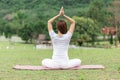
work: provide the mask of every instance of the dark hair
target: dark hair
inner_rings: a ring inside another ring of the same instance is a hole
[[[57,29],[63,34],[66,34],[67,32],[67,25],[65,21],[63,20],[59,20],[56,25],[57,25]]]

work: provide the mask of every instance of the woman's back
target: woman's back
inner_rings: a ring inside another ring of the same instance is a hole
[[[53,44],[53,54],[52,59],[55,61],[60,61],[58,62],[63,61],[68,61],[69,57],[68,59],[68,53],[69,43],[72,35],[73,34],[68,31],[66,34],[61,35],[63,36],[60,36],[53,31],[52,31],[49,33]]]

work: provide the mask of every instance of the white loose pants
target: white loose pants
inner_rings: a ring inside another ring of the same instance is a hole
[[[42,65],[46,67],[53,68],[63,68],[63,69],[75,67],[80,65],[81,64],[81,60],[79,59],[72,59],[67,62],[58,62],[54,61],[51,59],[45,59],[43,60],[42,61]]]

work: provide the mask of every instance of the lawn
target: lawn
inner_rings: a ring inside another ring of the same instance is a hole
[[[120,80],[120,48],[105,49],[101,48],[87,48],[71,49],[69,50],[69,54],[70,58],[80,58],[82,61],[82,65],[85,64],[101,64],[105,66],[105,69],[101,70],[52,70],[33,71],[25,70],[16,70],[12,69],[13,66],[17,64],[26,65],[41,65],[41,60],[45,58],[51,58],[52,53],[52,49],[35,49],[33,44],[24,44],[20,43],[10,44],[7,42],[1,41],[0,44],[0,80]]]

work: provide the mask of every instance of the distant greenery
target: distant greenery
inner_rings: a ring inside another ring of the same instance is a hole
[[[47,31],[47,20],[56,15],[57,15],[62,5],[65,9],[65,14],[71,17],[75,16],[78,17],[83,17],[84,19],[88,19],[87,18],[94,22],[95,23],[91,25],[86,22],[83,25],[79,20],[78,22],[82,24],[83,29],[83,33],[79,32],[75,32],[73,38],[75,42],[79,39],[83,39],[79,36],[81,35],[85,38],[88,39],[91,37],[92,43],[93,45],[96,40],[97,35],[101,35],[101,28],[108,25],[112,25],[109,21],[109,19],[111,15],[107,9],[110,4],[112,0],[73,0],[59,0],[61,1],[55,0],[0,0],[0,33],[2,36],[3,32],[6,38],[11,38],[11,36],[16,35],[20,36],[26,43],[32,42],[37,39],[39,34],[44,34],[48,35],[46,37],[48,40],[49,38]],[[94,32],[88,29],[86,32],[85,27],[89,27],[93,25],[92,30],[96,30]],[[81,31],[81,26],[77,24],[76,26],[80,28],[76,28],[76,31]],[[89,32],[93,32],[91,33],[89,35]],[[85,34],[83,35],[81,34]],[[85,40],[87,41],[89,40]],[[55,24],[54,25],[55,27]]]

